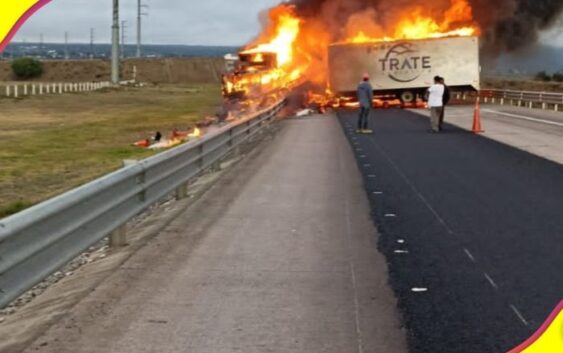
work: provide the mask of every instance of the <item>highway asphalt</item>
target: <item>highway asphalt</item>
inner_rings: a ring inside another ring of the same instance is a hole
[[[412,353],[505,353],[532,335],[563,297],[563,176],[563,166],[529,153],[449,125],[444,133],[431,135],[427,118],[408,111],[391,109],[372,111],[373,136],[355,134],[356,112],[340,111],[339,116],[363,174],[365,189],[370,199],[372,217],[380,232],[379,249],[387,258],[390,268],[390,282],[398,298],[404,322],[408,329],[408,342]]]
[[[482,105],[481,112],[481,118],[486,137],[531,153],[563,165],[563,113],[547,110],[531,109],[511,106],[491,105]],[[469,105],[455,105],[447,107],[447,114],[446,121],[463,129],[471,129],[473,120],[473,107]],[[412,110],[419,114],[428,115],[428,110]]]
[[[369,205],[354,158],[336,117],[312,116],[282,122],[279,133],[227,173],[205,194],[138,252],[93,292],[89,294],[60,321],[28,348],[25,352],[58,353],[155,353],[159,352],[198,353],[266,353],[350,353],[367,352],[406,353],[406,337],[399,318],[396,300],[389,286],[386,260],[377,250],[376,231],[369,216]]]

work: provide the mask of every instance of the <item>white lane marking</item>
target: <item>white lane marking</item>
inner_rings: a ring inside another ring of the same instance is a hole
[[[394,253],[397,254],[407,254],[410,252],[406,250],[395,250]]]
[[[508,113],[487,109],[483,109],[483,111],[490,113],[506,116],[519,119],[535,122],[551,125],[563,127],[563,123],[560,123],[552,121],[542,119],[534,118],[517,114]]]
[[[365,156],[367,155],[360,155],[359,158],[363,158],[362,159],[367,157]]]
[[[459,238],[440,215],[429,202],[416,187],[414,184],[406,175],[402,170],[389,156],[380,146],[376,144],[374,140],[370,139],[370,143],[380,152],[393,168],[406,183],[417,196],[425,205],[438,221],[445,229],[449,234],[458,238]]]
[[[420,288],[414,287],[416,288],[412,288],[411,291],[416,293],[427,292],[428,290],[428,288]]]
[[[464,248],[464,251],[471,261],[475,263],[476,261],[474,257],[471,253],[467,248]]]
[[[516,315],[525,326],[529,326],[529,324],[522,314],[520,312],[514,305],[510,305],[511,308]]]
[[[384,193],[380,191],[376,191],[372,193],[375,195],[381,195]]]
[[[386,213],[384,217],[391,218],[397,217],[396,216],[396,214],[390,213],[387,214]]]
[[[368,175],[369,178],[376,178],[376,175],[372,174]]]
[[[401,239],[397,240],[397,243],[402,244],[406,243],[405,242],[405,240]]]
[[[484,273],[484,275],[487,280],[495,290],[498,290],[499,288],[495,281],[486,273]]]

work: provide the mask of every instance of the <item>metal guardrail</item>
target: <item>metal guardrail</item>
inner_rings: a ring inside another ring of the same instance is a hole
[[[552,109],[556,111],[560,111],[560,108],[563,108],[563,94],[549,92],[527,91],[504,90],[488,89],[484,89],[479,92],[479,96],[484,103],[489,103],[505,105],[512,105],[523,106],[531,108]],[[475,99],[477,95],[471,95],[463,94],[462,100]]]
[[[124,225],[131,219],[179,188],[185,188],[189,181],[213,165],[272,121],[285,104],[282,100],[272,107],[244,120],[226,126],[196,141],[191,142],[134,164],[10,217],[0,220],[0,308],[4,307],[96,243]]]

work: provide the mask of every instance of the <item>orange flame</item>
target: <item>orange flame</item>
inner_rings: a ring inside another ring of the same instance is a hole
[[[334,28],[321,17],[299,18],[293,5],[282,4],[270,10],[268,25],[258,39],[246,48],[241,54],[251,55],[253,64],[265,64],[265,56],[275,54],[276,60],[275,67],[264,68],[265,65],[250,68],[242,75],[236,76],[233,81],[225,83],[226,91],[244,91],[254,98],[272,90],[288,89],[299,82],[308,81],[319,86],[320,93],[325,91],[328,72],[328,47],[335,42],[356,43],[391,41],[406,39],[420,39],[479,35],[480,31],[473,19],[473,12],[469,0],[450,0],[449,5],[441,13],[431,6],[391,6],[387,18],[393,18],[384,22],[377,22],[380,17],[374,8],[351,15],[345,28]]]
[[[417,39],[440,38],[458,36],[471,36],[480,34],[478,28],[473,22],[473,12],[471,7],[467,0],[451,0],[451,7],[445,11],[441,21],[428,15],[423,7],[417,6],[405,9],[404,13],[400,15],[399,19],[392,27],[389,34],[382,36],[378,36],[378,33],[372,34],[366,34],[362,29],[343,41],[346,42],[357,43],[391,41],[405,39]]]
[[[275,25],[273,32],[273,38],[264,43],[253,46],[242,53],[246,54],[259,53],[275,53],[277,57],[277,63],[279,68],[292,62],[294,45],[299,33],[301,21],[295,15],[291,6],[281,6],[271,11],[270,16]]]

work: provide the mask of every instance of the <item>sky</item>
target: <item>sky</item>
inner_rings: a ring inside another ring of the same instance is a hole
[[[143,0],[148,6],[148,16],[144,18],[143,42],[147,44],[225,45],[232,46],[244,45],[254,38],[260,31],[259,15],[272,6],[278,4],[282,0]],[[95,43],[109,43],[111,31],[111,14],[112,0],[54,0],[32,17],[17,34],[15,41],[38,42],[42,33],[45,42],[63,42],[65,32],[69,32],[69,42],[90,42],[90,29],[95,28]],[[121,20],[126,20],[126,43],[136,42],[136,18],[137,0],[120,0]],[[560,24],[559,29],[547,32],[542,35],[542,42],[563,47],[563,25]]]
[[[259,33],[260,27],[259,14],[270,7],[279,3],[281,0],[142,0],[150,7],[145,11],[149,14],[144,19],[143,35],[145,44],[229,45],[239,46],[247,43]],[[69,42],[90,42],[90,28],[95,29],[95,42],[100,43],[109,43],[111,34],[112,0],[53,0],[38,12],[20,29],[16,36],[15,41],[38,42],[42,33],[45,42],[63,42],[65,30],[69,32]],[[120,0],[120,18],[127,21],[126,42],[133,43],[136,39],[136,26],[137,0]]]

